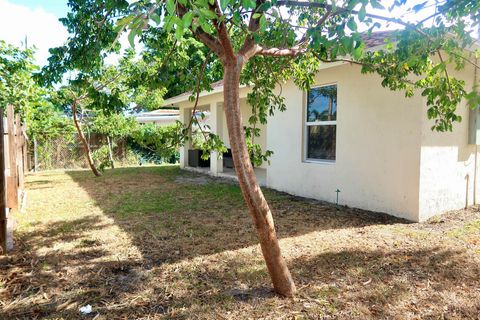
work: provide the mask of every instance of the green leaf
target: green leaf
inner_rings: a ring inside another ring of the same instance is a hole
[[[363,47],[361,46],[359,47],[354,49],[352,53],[353,57],[353,58],[357,60],[361,58],[363,54]]]
[[[359,21],[363,22],[365,20],[366,14],[366,9],[365,5],[362,5],[362,6],[359,11],[358,14]]]
[[[172,29],[174,22],[173,15],[169,15],[165,17],[165,23],[163,27],[164,27],[166,31],[170,32]]]
[[[199,23],[201,24],[200,25],[203,30],[207,33],[211,34],[215,32],[214,31],[213,29],[208,22],[204,21],[203,21]]]
[[[237,10],[235,13],[234,11],[233,18],[233,22],[238,25],[239,24],[240,24],[242,20],[241,17],[240,13]]]
[[[150,16],[151,19],[158,25],[160,24],[161,20],[160,16],[156,13],[152,13]]]
[[[353,40],[351,38],[347,37],[344,37],[340,40],[346,52],[350,52],[352,50],[353,44]]]
[[[115,27],[114,28],[114,32],[119,32],[134,20],[136,16],[134,15],[131,15],[127,16],[118,20]]]
[[[266,30],[266,19],[265,15],[262,15],[259,21],[260,32],[261,30],[262,32]]]
[[[425,2],[418,4],[412,7],[412,10],[416,12],[416,13],[425,7],[425,6],[428,2],[429,1],[425,1]]]
[[[229,3],[229,0],[220,0],[220,7],[223,13],[225,11]]]
[[[208,9],[204,8],[200,8],[200,12],[208,19],[213,19],[217,18],[217,15],[212,11]]]
[[[130,44],[130,45],[133,49],[135,46],[135,42],[134,42],[137,32],[137,30],[134,29],[130,30],[130,31],[128,35],[128,40]]]
[[[175,12],[175,0],[167,0],[166,3],[166,7],[169,14],[173,15]]]
[[[352,31],[357,31],[357,25],[353,18],[351,19],[347,22],[347,27]]]
[[[371,3],[370,1],[371,6],[375,9],[379,9],[382,10],[386,8],[378,1],[376,0],[371,0]]]
[[[181,40],[183,37],[184,32],[184,28],[183,25],[179,24],[178,24],[175,31],[175,36],[177,40]]]
[[[189,28],[192,22],[193,18],[193,12],[189,11],[182,17],[182,21],[185,28]]]
[[[252,9],[256,8],[256,1],[254,0],[242,0],[242,4],[244,8],[248,9]]]

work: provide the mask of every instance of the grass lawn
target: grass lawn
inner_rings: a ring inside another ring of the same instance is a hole
[[[0,258],[0,319],[35,318],[62,319],[361,319],[480,319],[480,211],[476,208],[451,213],[422,224],[413,224],[381,214],[334,206],[269,190],[264,190],[273,210],[281,246],[298,288],[298,296],[293,299],[283,299],[272,294],[270,282],[249,216],[237,185],[230,182],[181,171],[176,166],[123,168],[107,171],[101,178],[94,178],[89,171],[54,171],[28,176],[28,214],[17,214],[16,248],[9,256]],[[94,308],[92,314],[83,316],[78,308],[88,304]]]

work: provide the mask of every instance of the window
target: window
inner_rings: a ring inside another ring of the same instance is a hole
[[[336,157],[336,131],[337,109],[337,85],[328,85],[319,87],[313,88],[308,92],[307,97],[306,118],[305,122],[306,126],[305,142],[306,150],[306,160],[325,160],[334,161]]]

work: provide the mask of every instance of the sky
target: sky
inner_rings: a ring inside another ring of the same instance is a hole
[[[68,36],[67,29],[57,20],[66,16],[69,10],[67,4],[67,0],[0,0],[0,38],[10,44],[21,47],[25,45],[25,37],[29,46],[35,45],[36,49],[35,58],[38,65],[42,66],[47,64],[47,60],[49,56],[48,48],[57,47],[63,45]],[[118,62],[119,55],[112,55],[106,58],[106,62],[112,64]],[[129,46],[126,34],[119,39],[124,48]]]
[[[8,43],[18,46],[24,46],[25,36],[29,46],[34,45],[38,48],[35,56],[36,60],[39,65],[45,65],[49,56],[48,48],[62,45],[65,41],[68,34],[66,30],[58,20],[60,17],[65,16],[68,11],[66,4],[66,0],[50,0],[46,1],[30,0],[0,0],[0,39],[4,40]]]

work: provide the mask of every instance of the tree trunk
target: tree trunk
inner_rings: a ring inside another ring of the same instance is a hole
[[[113,150],[113,145],[109,136],[107,134],[107,140],[109,152],[109,159],[111,163],[111,168],[114,169],[114,163],[113,152],[112,148]]]
[[[72,105],[73,118],[75,126],[77,130],[79,137],[84,148],[88,163],[94,175],[98,177],[102,175],[100,173],[97,169],[94,164],[88,142],[85,137],[78,121],[77,116],[77,106],[76,108],[77,101],[74,101]]]
[[[236,61],[226,62],[224,65],[224,105],[231,148],[235,168],[241,190],[253,220],[259,239],[263,255],[276,292],[281,295],[289,297],[293,296],[296,290],[294,283],[285,261],[281,253],[274,225],[273,217],[267,202],[257,182],[253,167],[250,160],[246,143],[246,139],[241,117],[239,95],[240,74],[242,67],[242,60],[237,57]]]

